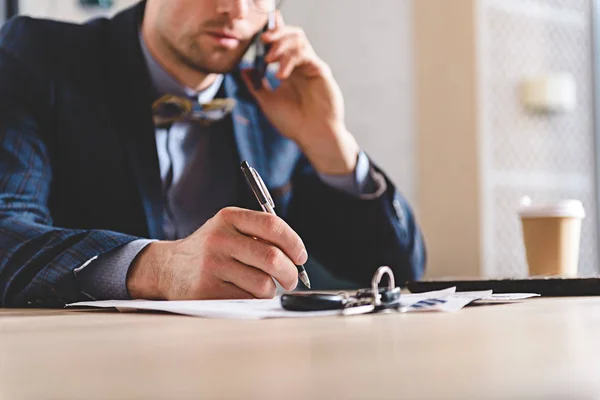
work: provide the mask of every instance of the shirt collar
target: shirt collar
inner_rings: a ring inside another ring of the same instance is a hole
[[[159,97],[168,94],[191,98],[197,98],[199,103],[203,104],[212,101],[218,92],[224,79],[222,74],[218,75],[214,83],[206,89],[202,91],[198,91],[183,85],[176,80],[170,73],[166,71],[152,55],[147,47],[140,30],[139,37],[141,47],[149,72],[150,78],[155,89],[158,93]]]

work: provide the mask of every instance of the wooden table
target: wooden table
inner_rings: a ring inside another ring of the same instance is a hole
[[[108,311],[76,311],[0,310],[0,399],[213,399],[230,398],[253,399],[386,399],[447,399],[587,399],[600,398],[600,298],[574,299],[538,299],[519,304],[467,308],[456,314],[401,314],[303,320],[235,321],[202,319],[162,314],[121,314]]]

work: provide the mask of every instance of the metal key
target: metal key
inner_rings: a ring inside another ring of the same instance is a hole
[[[350,315],[363,314],[373,312],[381,312],[387,310],[398,310],[400,307],[400,288],[395,286],[395,282],[392,270],[388,267],[380,267],[376,272],[372,280],[370,289],[364,289],[357,291],[355,295],[350,297],[344,308],[344,315]],[[388,277],[388,288],[379,288],[382,279],[386,274]]]

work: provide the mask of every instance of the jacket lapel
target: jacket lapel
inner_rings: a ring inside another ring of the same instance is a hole
[[[239,157],[239,163],[246,161],[254,168],[258,171],[268,187],[270,174],[267,170],[269,166],[267,159],[262,130],[260,126],[260,122],[258,108],[252,96],[242,82],[238,69],[226,76],[224,81],[225,93],[227,97],[236,99],[236,105],[232,112],[232,124]],[[239,193],[238,206],[251,209],[261,210],[249,186],[240,172],[238,181]]]
[[[232,112],[233,126],[234,134],[240,158],[240,163],[246,161],[259,172],[262,176],[267,175],[267,165],[265,151],[263,144],[262,130],[260,129],[259,122],[258,109],[247,89],[238,83],[239,69],[234,72],[226,76],[224,81],[225,91],[227,97],[236,99],[236,105]]]
[[[138,30],[142,20],[145,7],[145,1],[118,15],[110,22],[108,45],[112,47],[108,53],[113,55],[114,62],[110,65],[111,84],[108,90],[111,108],[117,127],[120,131],[145,213],[149,238],[161,239],[165,238],[162,226],[163,216],[163,204],[162,189],[151,109],[154,95],[151,83],[138,38]]]

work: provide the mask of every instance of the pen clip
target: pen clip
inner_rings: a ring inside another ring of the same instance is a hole
[[[246,160],[240,165],[244,175],[249,185],[263,210],[266,211],[265,209],[267,205],[272,209],[276,208],[275,207],[274,203],[266,186],[257,171],[248,164]]]
[[[255,169],[251,167],[250,170],[263,194],[264,197],[272,208],[276,208],[273,200],[264,182],[261,177]]]

